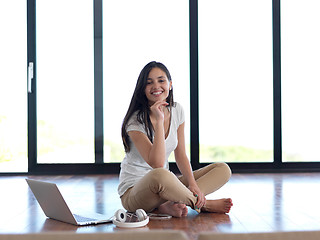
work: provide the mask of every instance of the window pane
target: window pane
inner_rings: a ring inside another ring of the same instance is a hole
[[[0,1],[0,29],[1,33],[0,44],[0,64],[1,68],[0,87],[1,91],[0,98],[0,172],[26,172],[28,167],[27,164],[27,86],[27,46],[26,1],[19,0],[13,1]]]
[[[94,162],[94,87],[93,60],[93,5],[92,0],[37,0],[37,87],[38,127],[38,163],[90,163]]]
[[[104,162],[120,162],[124,156],[124,151],[121,138],[121,124],[127,110],[140,72],[147,63],[154,60],[159,61],[165,64],[171,73],[172,77],[175,101],[181,103],[184,108],[186,116],[186,144],[189,145],[189,51],[189,28],[188,1],[178,0],[165,0],[160,2],[156,0],[119,0],[115,1],[104,1],[103,10],[103,23],[104,75],[104,136],[105,140],[104,151]]]
[[[319,92],[320,88],[320,74],[319,70],[320,62],[320,48],[319,44],[320,40],[320,32],[319,27],[320,17],[319,13],[320,9],[320,2],[316,0],[307,0],[302,2],[295,0],[283,0],[281,3],[281,25],[282,73],[282,130],[283,162],[320,161],[318,152],[320,141],[319,142],[320,128],[320,112],[319,108],[320,98]]]
[[[200,162],[215,162],[219,161],[232,162],[273,162],[273,91],[272,56],[272,1],[266,0],[259,1],[253,0],[226,0],[222,1],[212,0],[199,0],[199,95]]]

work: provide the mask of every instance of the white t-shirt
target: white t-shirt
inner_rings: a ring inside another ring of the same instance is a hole
[[[134,145],[130,140],[130,151],[126,155],[124,159],[121,164],[120,179],[120,183],[118,187],[118,192],[121,197],[124,194],[128,188],[132,187],[144,176],[153,169],[143,158],[138,151]],[[177,103],[176,102],[172,108],[170,128],[168,136],[165,140],[166,154],[166,160],[164,168],[169,169],[168,159],[170,155],[175,149],[177,147],[178,141],[177,131],[179,127],[185,120],[184,111],[180,104]],[[132,131],[139,131],[147,135],[144,125],[137,121],[137,113],[134,113],[128,122],[127,132]]]

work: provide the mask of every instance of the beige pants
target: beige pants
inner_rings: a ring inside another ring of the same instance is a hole
[[[131,212],[135,212],[139,208],[143,209],[147,212],[150,212],[165,202],[168,201],[183,203],[194,209],[197,199],[187,187],[186,179],[182,176],[178,177],[168,170],[162,168],[158,168],[152,170],[147,174],[134,186],[128,189],[121,198],[122,204],[125,209]],[[227,164],[223,163],[214,163],[193,172],[196,181],[201,191],[206,195],[211,193],[217,190],[227,182],[231,176],[231,171]]]

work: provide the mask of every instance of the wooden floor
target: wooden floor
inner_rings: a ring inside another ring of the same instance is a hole
[[[182,219],[174,218],[170,220],[151,220],[146,229],[174,229],[186,231],[190,239],[196,239],[199,232],[203,231],[224,232],[232,233],[239,232],[257,232],[320,230],[320,173],[296,174],[234,174],[230,180],[223,188],[208,196],[209,199],[224,197],[232,197],[234,206],[229,214],[212,214],[204,213],[198,214],[191,208],[187,217]],[[104,224],[93,226],[79,227],[46,218],[26,183],[25,178],[37,179],[56,183],[64,196],[66,201],[73,210],[84,209],[112,216],[117,209],[121,208],[121,204],[117,194],[118,177],[114,175],[94,175],[80,176],[0,176],[0,233],[24,233],[54,231],[71,231],[79,233],[125,231],[116,227],[112,224]]]

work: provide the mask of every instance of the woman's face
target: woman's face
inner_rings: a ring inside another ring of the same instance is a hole
[[[147,84],[145,88],[145,93],[150,105],[152,105],[156,102],[159,101],[165,101],[168,96],[171,89],[172,82],[168,80],[166,73],[164,71],[157,67],[154,68],[153,67],[149,73],[147,80]]]

